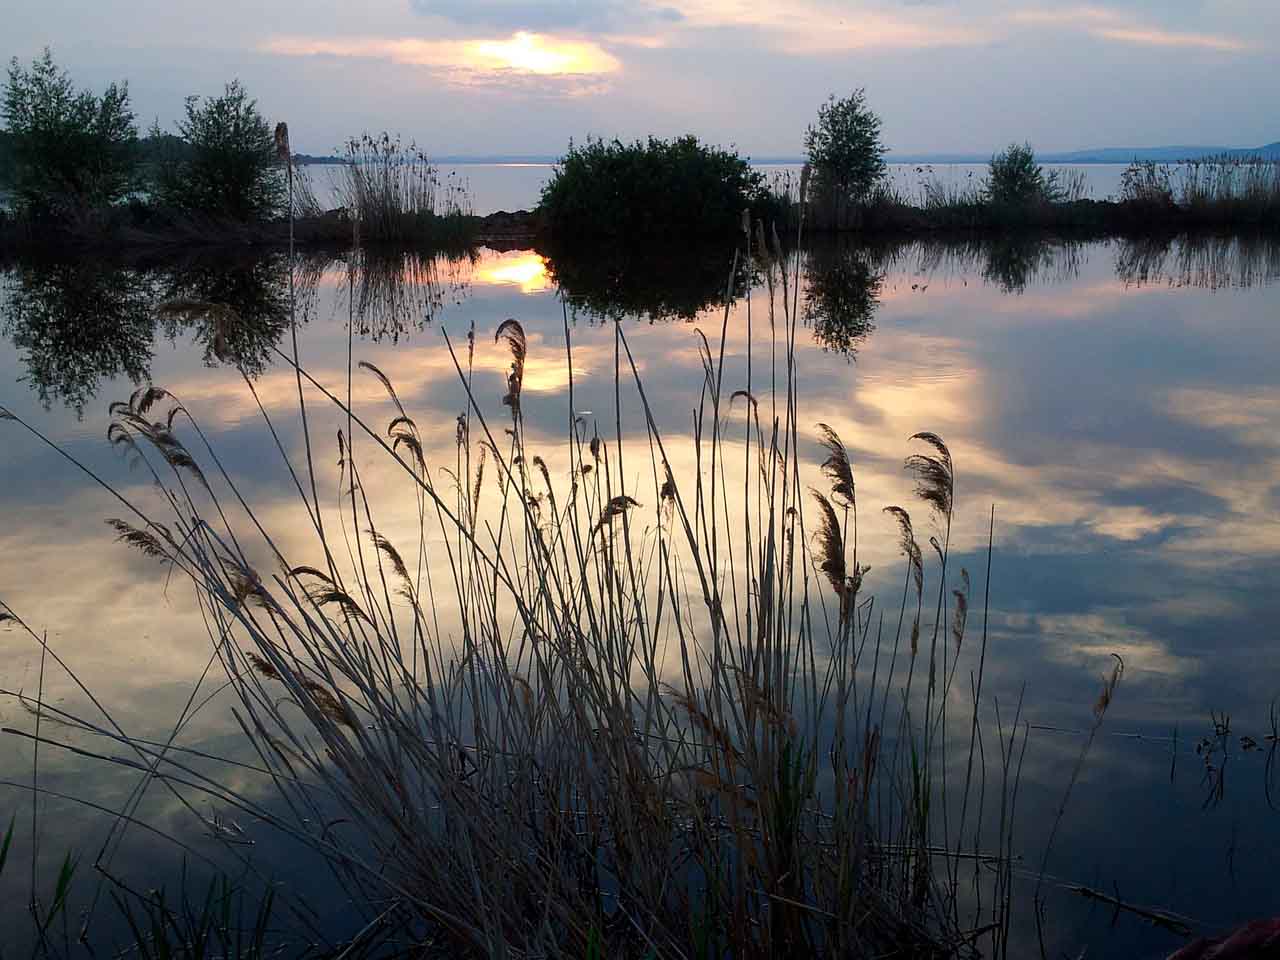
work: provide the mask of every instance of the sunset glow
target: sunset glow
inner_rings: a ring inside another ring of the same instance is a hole
[[[609,73],[619,69],[620,63],[596,44],[584,42],[560,41],[541,35],[522,31],[515,34],[509,39],[500,41],[489,40],[470,43],[465,48],[469,65],[484,69],[499,69],[541,75],[571,75]]]
[[[474,282],[508,286],[518,286],[523,294],[535,293],[547,289],[552,285],[547,273],[545,259],[534,253],[521,253],[516,255],[504,257],[491,264],[477,267]]]
[[[518,32],[507,39],[487,39],[464,41],[365,37],[345,38],[279,37],[265,43],[261,49],[267,53],[292,56],[328,56],[379,59],[410,65],[447,68],[474,74],[503,73],[549,77],[603,74],[620,70],[620,63],[596,43],[581,41],[562,41],[541,34]]]

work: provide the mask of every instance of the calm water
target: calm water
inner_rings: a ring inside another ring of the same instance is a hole
[[[1031,730],[1019,803],[1021,934],[1030,939],[1033,877],[1112,652],[1126,660],[1124,682],[1072,796],[1052,860],[1047,932],[1052,948],[1095,956],[1163,956],[1181,941],[1064,888],[1077,883],[1187,916],[1208,930],[1272,913],[1280,821],[1270,807],[1280,594],[1280,251],[1273,242],[1190,242],[818,248],[806,255],[806,323],[800,342],[802,423],[829,422],[849,446],[858,478],[870,591],[894,597],[903,572],[892,525],[879,506],[913,501],[902,463],[911,433],[932,429],[948,441],[958,468],[955,562],[982,572],[990,506],[997,508],[986,690],[1007,715],[1022,693]],[[345,390],[347,364],[370,360],[387,373],[424,430],[428,460],[452,456],[454,417],[466,404],[441,334],[460,342],[474,323],[478,394],[497,411],[510,356],[491,339],[498,322],[516,316],[530,333],[524,409],[533,446],[554,450],[567,406],[566,317],[573,344],[577,408],[612,422],[613,331],[601,317],[620,314],[665,431],[685,433],[702,375],[694,328],[718,338],[723,260],[667,274],[624,292],[580,265],[548,264],[534,252],[482,253],[473,261],[375,263],[351,289],[345,263],[299,263],[301,360],[320,381]],[[108,404],[149,380],[174,392],[198,416],[226,467],[293,557],[310,549],[292,487],[252,397],[207,321],[155,314],[156,304],[178,297],[229,303],[257,322],[233,343],[288,451],[299,455],[295,379],[273,360],[273,345],[289,346],[287,262],[203,259],[138,267],[97,263],[8,265],[0,302],[0,404],[34,424],[91,468],[141,498],[149,486],[107,446]],[[116,542],[102,520],[122,510],[102,489],[13,424],[0,424],[0,598],[40,631],[127,732],[225,757],[244,751],[216,675],[205,676],[211,643],[188,586]],[[139,780],[137,772],[46,747],[40,756],[40,787],[119,810]],[[40,861],[49,884],[65,851],[98,852],[108,819],[66,799],[43,797]],[[152,784],[136,816],[210,856],[219,848],[205,823],[234,814]],[[144,888],[174,877],[182,850],[135,826],[110,860],[110,872]],[[247,822],[246,859],[296,892],[321,897],[324,878],[263,828]],[[31,745],[6,734],[0,743],[0,818],[30,825]],[[15,630],[0,628],[0,689],[33,693],[41,684],[40,648]],[[19,829],[0,908],[17,917],[29,881],[30,829]],[[45,699],[89,718],[96,710],[61,668],[44,663]],[[731,307],[726,352],[734,371],[748,347],[745,304]],[[353,401],[379,423],[390,408],[376,382],[356,379]],[[98,736],[45,724],[46,736],[112,756],[121,750]],[[34,717],[11,695],[0,697],[0,725],[31,731]],[[316,405],[312,436],[330,438],[340,422]],[[363,482],[373,492],[392,490],[370,455]],[[638,411],[625,409],[624,430],[640,435]],[[412,521],[391,507],[384,528]],[[248,791],[269,788],[225,769]],[[326,438],[318,460],[337,458]],[[823,458],[811,435],[809,462]]]

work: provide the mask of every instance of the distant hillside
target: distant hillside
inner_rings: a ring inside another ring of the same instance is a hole
[[[1224,156],[1236,158],[1259,157],[1271,160],[1280,160],[1280,141],[1256,148],[1233,148],[1218,146],[1177,145],[1153,147],[1108,147],[1074,151],[1037,153],[1037,158],[1041,163],[1062,164],[1127,164],[1136,160],[1167,163]],[[935,153],[931,154],[891,154],[886,159],[892,163],[970,164],[987,163],[992,154]]]

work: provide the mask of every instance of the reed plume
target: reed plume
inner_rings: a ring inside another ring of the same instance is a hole
[[[513,416],[519,416],[520,401],[527,350],[527,340],[525,332],[521,324],[513,318],[509,318],[501,323],[495,333],[494,343],[504,338],[509,347],[512,355],[512,361],[507,380],[507,392],[503,398],[503,404],[512,408]]]
[[[914,475],[916,482],[916,495],[930,504],[939,515],[949,521],[952,512],[954,495],[954,475],[952,459],[949,449],[939,436],[931,432],[919,432],[909,439],[922,441],[934,448],[935,454],[913,454],[907,457],[904,464],[906,470]]]
[[[847,505],[852,505],[855,501],[855,488],[851,464],[847,451],[839,437],[831,427],[824,423],[818,423],[817,428],[821,436],[820,443],[828,450],[828,456],[821,466],[821,470],[831,483],[831,493],[833,497],[838,497]]]

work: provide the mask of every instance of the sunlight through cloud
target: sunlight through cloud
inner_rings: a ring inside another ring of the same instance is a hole
[[[588,41],[562,40],[546,35],[520,31],[505,39],[447,40],[366,37],[346,38],[278,37],[261,46],[265,52],[289,56],[324,56],[383,59],[402,64],[444,68],[475,74],[514,74],[546,77],[595,75],[611,73],[620,69],[620,62],[597,44]]]

